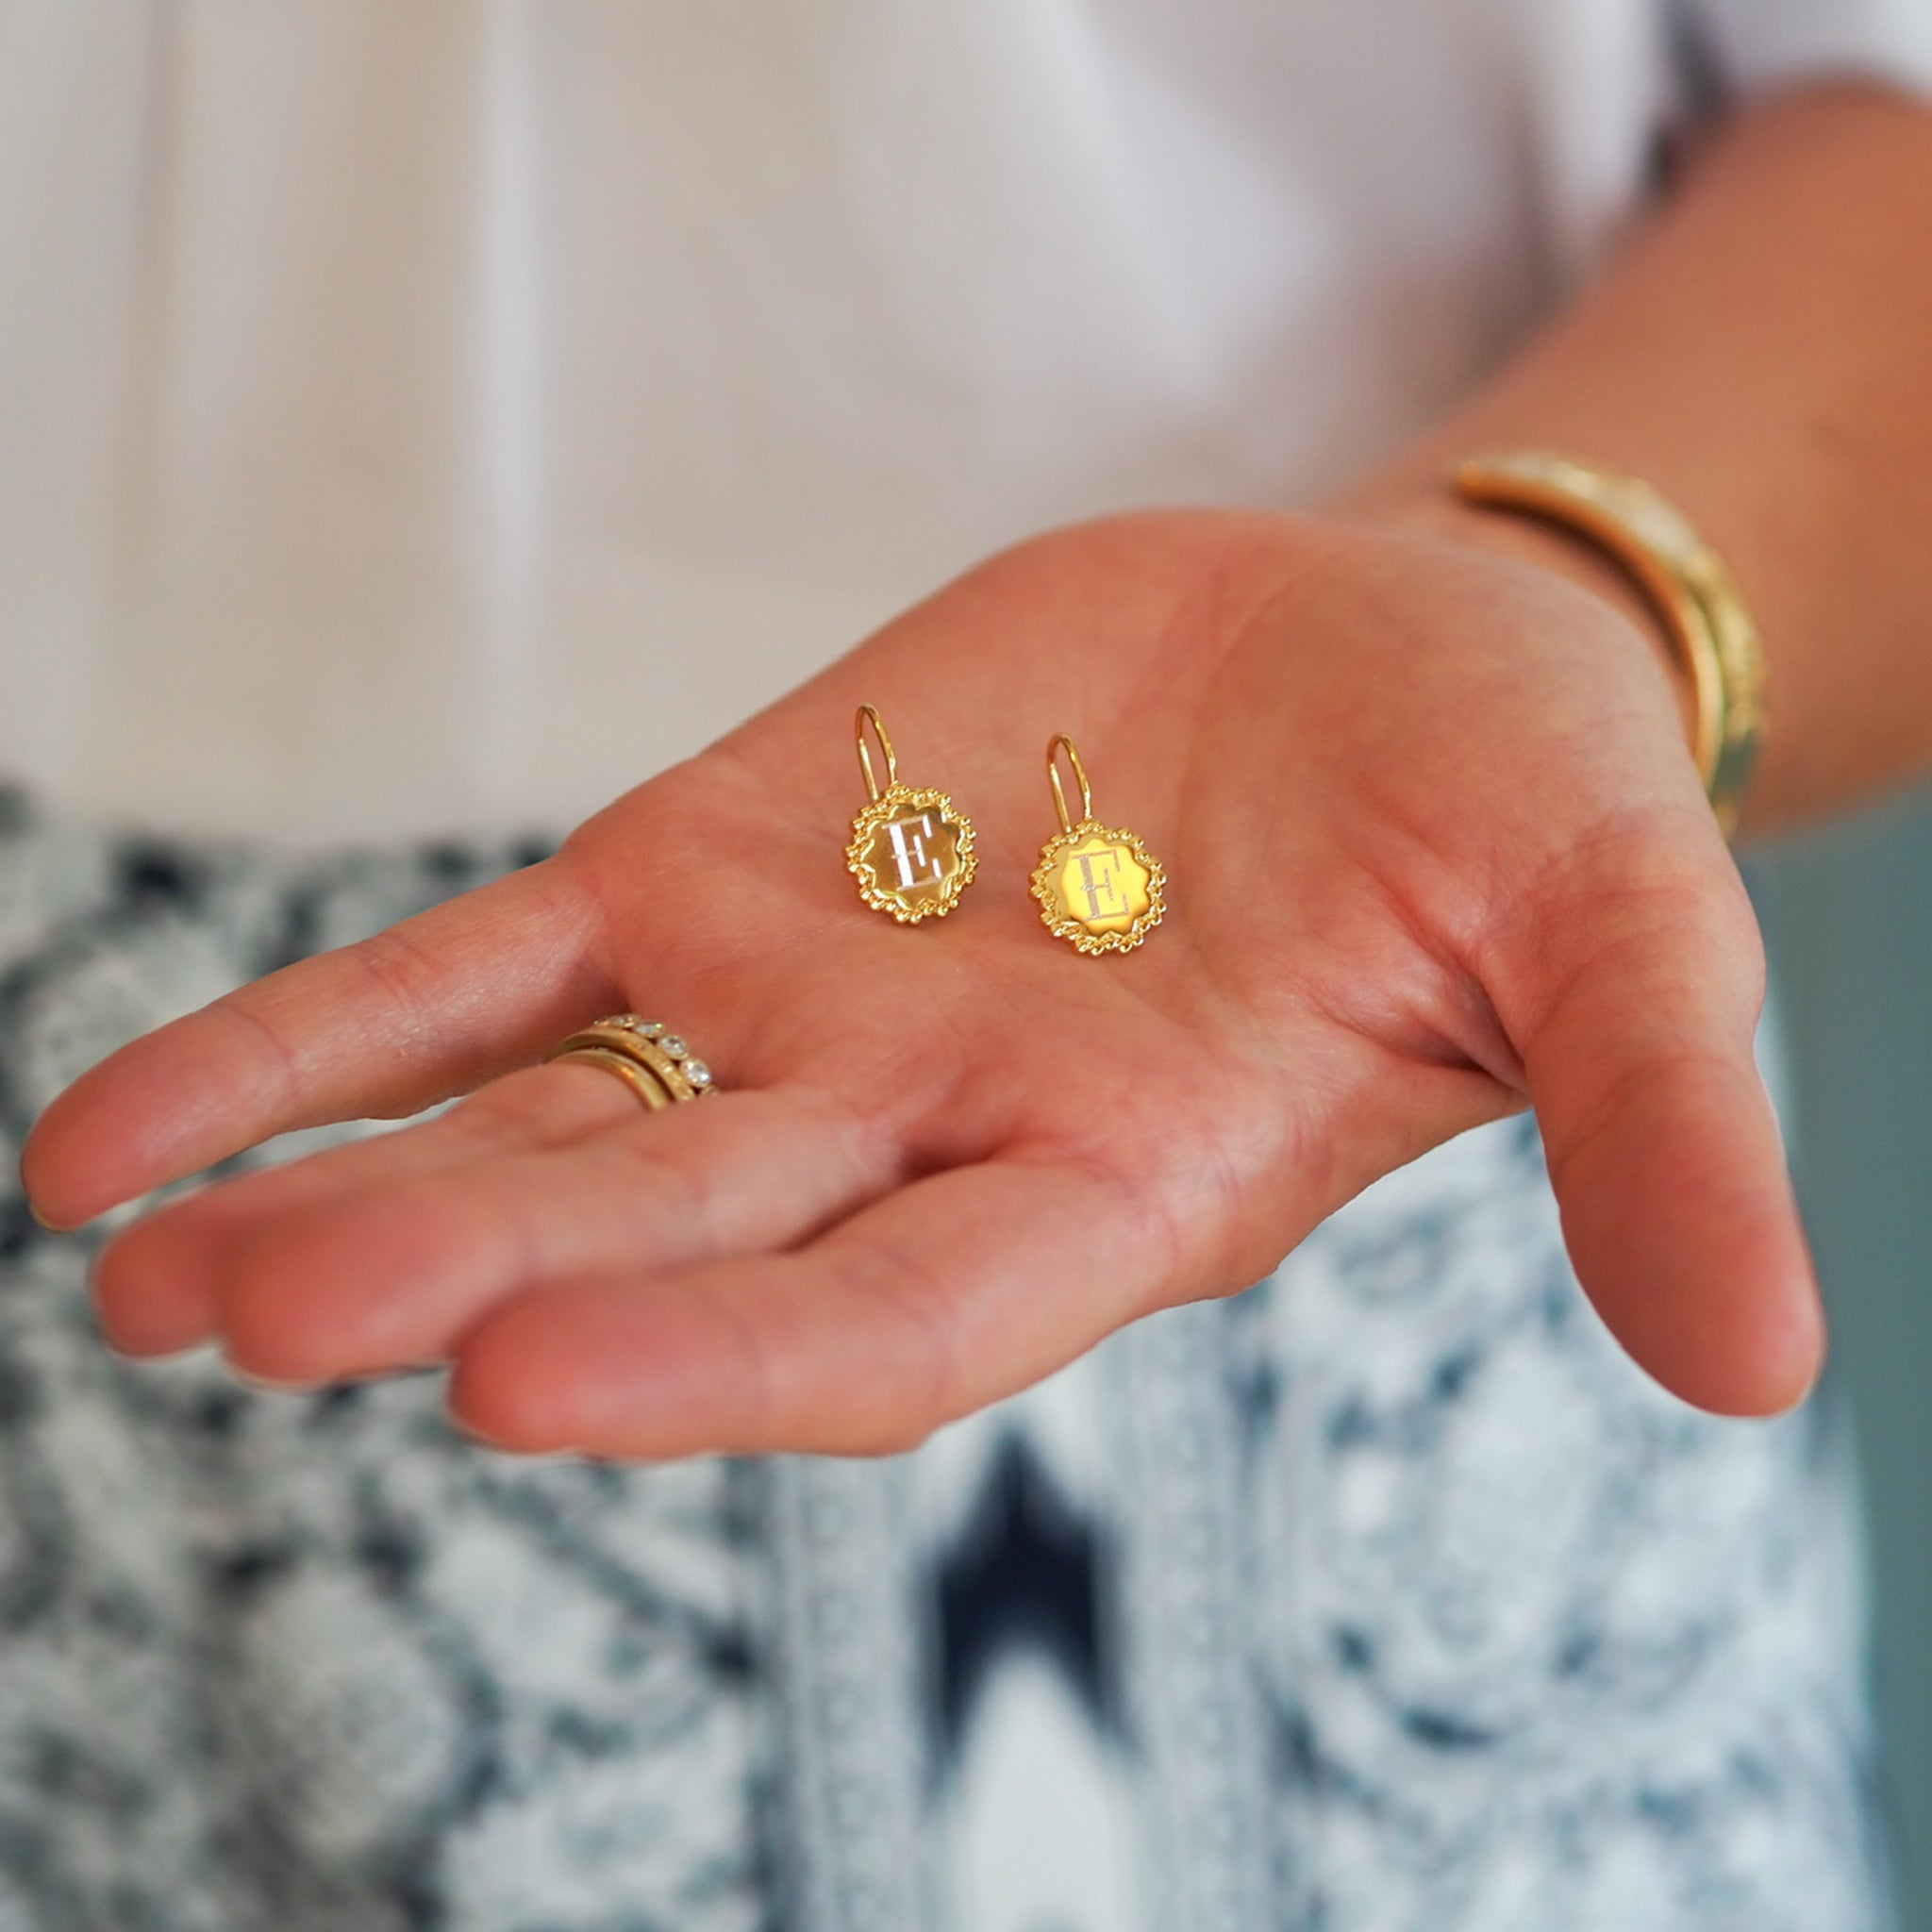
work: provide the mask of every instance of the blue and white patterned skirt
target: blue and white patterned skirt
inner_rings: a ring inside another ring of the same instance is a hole
[[[295,1398],[242,1388],[207,1354],[134,1366],[100,1344],[85,1295],[91,1236],[46,1236],[25,1210],[11,1158],[35,1110],[71,1076],[121,1041],[300,954],[357,938],[532,855],[503,846],[307,858],[101,835],[38,820],[10,795],[0,812],[0,1932],[1874,1932],[1890,1922],[1871,1792],[1860,1559],[1846,1431],[1830,1377],[1797,1414],[1765,1424],[1700,1416],[1651,1387],[1605,1335],[1567,1267],[1532,1122],[1472,1132],[1368,1191],[1251,1292],[1142,1322],[1042,1385],[891,1459],[706,1459],[656,1469],[499,1457],[447,1426],[436,1376],[408,1376]]]

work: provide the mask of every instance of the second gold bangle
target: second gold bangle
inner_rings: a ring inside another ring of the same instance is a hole
[[[1477,455],[1458,464],[1454,479],[1460,495],[1472,502],[1540,515],[1591,537],[1631,575],[1662,618],[1691,681],[1696,708],[1691,752],[1720,824],[1727,836],[1735,829],[1740,803],[1763,741],[1766,717],[1766,668],[1760,637],[1736,579],[1721,556],[1668,499],[1643,480],[1569,457],[1536,450]]]

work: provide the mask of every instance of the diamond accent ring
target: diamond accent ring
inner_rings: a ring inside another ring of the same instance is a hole
[[[625,1080],[650,1109],[698,1101],[719,1091],[709,1065],[693,1054],[688,1042],[663,1022],[628,1012],[602,1018],[568,1036],[545,1056],[545,1064],[568,1059],[596,1065]]]

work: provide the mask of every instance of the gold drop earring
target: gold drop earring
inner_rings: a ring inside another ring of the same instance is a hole
[[[974,825],[942,791],[907,787],[898,781],[895,753],[876,708],[868,704],[859,706],[854,724],[858,755],[870,803],[852,820],[852,838],[844,856],[865,904],[905,924],[947,915],[972,879],[976,866]],[[883,756],[887,781],[883,790],[878,782],[866,732],[869,724]]]
[[[1042,921],[1049,930],[1088,955],[1133,950],[1158,924],[1164,914],[1165,871],[1133,832],[1101,824],[1092,818],[1091,790],[1084,767],[1071,738],[1057,734],[1047,747],[1047,770],[1061,831],[1045,844],[1031,877],[1031,893],[1041,905]],[[1070,814],[1058,765],[1063,748],[1079,790],[1081,812],[1076,823]]]

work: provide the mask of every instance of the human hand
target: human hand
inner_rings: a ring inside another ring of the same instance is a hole
[[[578,830],[557,857],[343,950],[292,966],[127,1046],[60,1095],[34,1129],[23,1171],[40,1212],[68,1225],[283,1130],[472,1096],[426,1124],[210,1187],[162,1208],[107,1245],[95,1287],[109,1338],[138,1355],[217,1338],[244,1374],[302,1384],[448,1359],[456,1414],[501,1445],[653,1457],[711,1448],[882,1451],[1040,1377],[1131,1318],[1251,1283],[1361,1186],[1460,1130],[1535,1102],[1578,1277],[1624,1347],[1663,1384],[1707,1408],[1764,1413],[1797,1400],[1816,1370],[1823,1324],[1774,1119],[1751,1056],[1763,969],[1753,914],[1696,781],[1657,645],[1612,605],[1536,566],[1413,532],[1269,514],[1172,511],[1055,532],[981,565],[694,759],[643,784]],[[860,791],[849,732],[861,699],[892,725],[906,779],[946,789],[978,826],[979,874],[952,917],[906,929],[860,905],[841,856]],[[1134,828],[1168,868],[1168,919],[1134,954],[1086,959],[1044,932],[1026,880],[1055,820],[1041,754],[1058,729],[1082,745],[1102,820]],[[625,1008],[669,1017],[720,1074],[719,1097],[652,1115],[597,1069],[529,1063],[587,1018]]]

